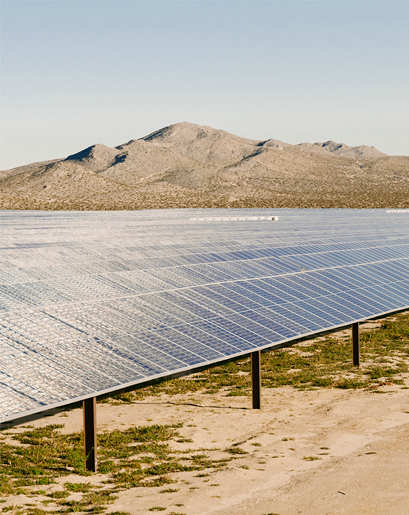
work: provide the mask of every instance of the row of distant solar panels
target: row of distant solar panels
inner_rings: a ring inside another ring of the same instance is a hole
[[[326,253],[325,257],[321,255],[298,255],[296,260],[287,257],[286,261],[268,258],[242,261],[244,257],[236,254],[237,261],[215,262],[191,266],[175,266],[171,269],[165,268],[129,270],[129,265],[121,269],[121,264],[107,260],[98,266],[95,263],[62,267],[51,267],[47,270],[10,270],[4,273],[0,291],[3,295],[0,301],[0,309],[6,310],[22,304],[35,306],[57,302],[68,302],[74,300],[86,300],[91,295],[93,299],[123,295],[139,294],[211,283],[280,275],[300,271],[300,267],[310,270],[360,264],[365,257],[369,261],[400,259],[409,254],[409,244],[400,246],[351,251],[347,254],[340,252]],[[396,277],[406,272],[404,265],[399,261],[395,261]],[[369,283],[376,282],[377,271],[371,273],[361,269],[360,273],[368,276]]]
[[[261,220],[277,221],[279,216],[255,216],[241,217],[235,216],[221,217],[212,216],[208,217],[189,218],[189,221],[263,221]]]
[[[245,244],[235,251],[228,248],[214,248],[199,247],[196,254],[185,252],[185,246],[180,246],[177,253],[169,249],[166,257],[134,257],[134,248],[112,243],[108,248],[97,243],[93,245],[79,244],[75,246],[61,248],[57,243],[54,248],[36,249],[19,249],[3,250],[1,275],[6,281],[13,276],[24,278],[41,280],[50,278],[48,271],[52,274],[53,267],[50,263],[57,263],[56,269],[60,270],[62,262],[75,274],[75,266],[84,273],[92,274],[160,268],[170,268],[194,265],[219,264],[225,262],[231,262],[256,260],[260,264],[265,263],[273,269],[276,262],[279,270],[284,264],[283,273],[289,265],[282,259],[295,260],[305,267],[333,266],[396,258],[405,256],[409,239],[401,237],[380,240],[333,243],[290,245],[285,245],[272,247],[265,244]]]
[[[172,232],[168,231],[168,236],[172,243],[165,246],[162,241],[148,246],[139,244],[137,239],[121,234],[116,240],[112,238],[107,244],[101,241],[58,241],[51,243],[28,243],[2,249],[2,257],[0,265],[0,271],[17,268],[46,267],[53,263],[76,263],[105,260],[109,257],[125,264],[139,260],[142,269],[160,266],[172,266],[230,260],[294,256],[300,254],[321,254],[326,252],[355,250],[400,245],[408,241],[408,235],[385,227],[383,233],[374,234],[370,233],[352,235],[347,241],[341,235],[331,236],[322,231],[319,238],[288,237],[284,239],[281,234],[274,231],[274,239],[261,233],[256,239],[253,234],[244,233],[244,240],[222,241],[211,241],[211,236],[193,240],[192,244],[182,241],[177,244],[173,243],[177,237],[171,237]],[[151,240],[155,241],[152,235]]]
[[[356,266],[351,268],[340,268],[287,276],[265,277],[248,281],[239,280],[222,282],[218,284],[210,283],[208,278],[202,280],[204,284],[207,279],[206,286],[184,285],[183,295],[188,295],[197,288],[203,288],[207,298],[200,298],[205,305],[209,299],[217,301],[211,298],[211,292],[221,290],[225,293],[219,299],[228,296],[228,292],[235,292],[239,294],[239,303],[235,306],[239,311],[249,308],[256,308],[262,305],[280,304],[305,299],[312,300],[332,294],[365,287],[376,288],[377,296],[382,295],[382,284],[390,284],[388,292],[384,292],[387,298],[402,302],[406,297],[404,288],[399,287],[402,277],[409,277],[409,264],[408,258],[386,263],[379,263]],[[29,305],[36,307],[43,301],[50,307],[52,300],[60,300],[66,303],[73,299],[85,302],[90,300],[90,293],[93,300],[101,299],[105,296],[112,297],[140,294],[148,294],[149,284],[144,292],[139,284],[139,291],[132,291],[130,287],[118,291],[108,288],[104,290],[99,288],[100,284],[90,282],[82,283],[87,286],[87,295],[76,297],[76,289],[81,283],[67,282],[66,286],[71,285],[72,291],[62,292],[59,298],[54,299],[52,294],[56,295],[56,291],[49,288],[36,293],[43,293],[42,297],[31,297],[27,296],[22,299]],[[154,289],[171,290],[181,286],[169,282],[166,289],[162,284],[154,284]],[[251,292],[256,292],[256,305],[251,304]],[[362,313],[362,309],[355,313],[359,317]],[[36,290],[31,289],[32,296]]]

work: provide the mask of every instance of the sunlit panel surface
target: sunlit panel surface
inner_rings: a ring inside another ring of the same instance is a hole
[[[153,379],[191,370],[259,349],[272,348],[301,337],[409,307],[409,212],[381,210],[164,210],[127,212],[75,212],[1,211],[0,308],[0,422],[134,384],[142,385]]]

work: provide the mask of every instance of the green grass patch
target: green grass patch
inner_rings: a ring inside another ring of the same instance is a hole
[[[231,447],[227,452],[234,455],[242,455],[247,454],[249,453],[239,447]]]
[[[53,505],[52,513],[71,513],[76,512],[103,513],[116,498],[116,493],[125,489],[137,487],[159,487],[177,482],[170,474],[192,471],[217,470],[225,466],[231,458],[212,460],[205,454],[194,454],[192,450],[178,451],[172,448],[171,442],[188,441],[180,434],[183,424],[155,425],[133,427],[123,430],[106,431],[98,434],[98,452],[99,472],[108,476],[101,484],[92,484],[88,482],[64,482],[64,490],[52,488],[58,478],[74,474],[87,477],[92,474],[84,469],[83,433],[61,434],[62,425],[50,425],[21,432],[4,431],[3,434],[16,441],[16,444],[0,442],[0,496],[6,499],[8,495],[26,494],[43,506]],[[26,513],[42,513],[46,511],[35,505],[32,509],[28,507]],[[179,489],[167,488],[160,493],[174,493]],[[82,494],[79,501],[78,494]]]

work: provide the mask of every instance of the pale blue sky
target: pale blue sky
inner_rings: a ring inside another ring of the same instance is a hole
[[[237,1],[180,1],[64,0],[40,1],[2,0],[1,90],[2,110],[2,169],[68,155],[95,143],[115,146],[175,122],[188,121],[226,130],[240,136],[258,139],[276,138],[290,143],[324,141],[331,139],[351,145],[370,144],[389,154],[409,154],[409,1]]]

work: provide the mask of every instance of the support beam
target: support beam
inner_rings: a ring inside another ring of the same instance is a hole
[[[251,353],[251,366],[252,388],[252,405],[253,409],[261,409],[261,351],[256,351]]]
[[[97,442],[96,409],[96,397],[83,401],[84,438],[84,452],[86,459],[86,469],[95,472],[97,471]]]
[[[360,335],[359,322],[352,324],[352,334],[353,356],[353,365],[359,367],[360,365]]]

